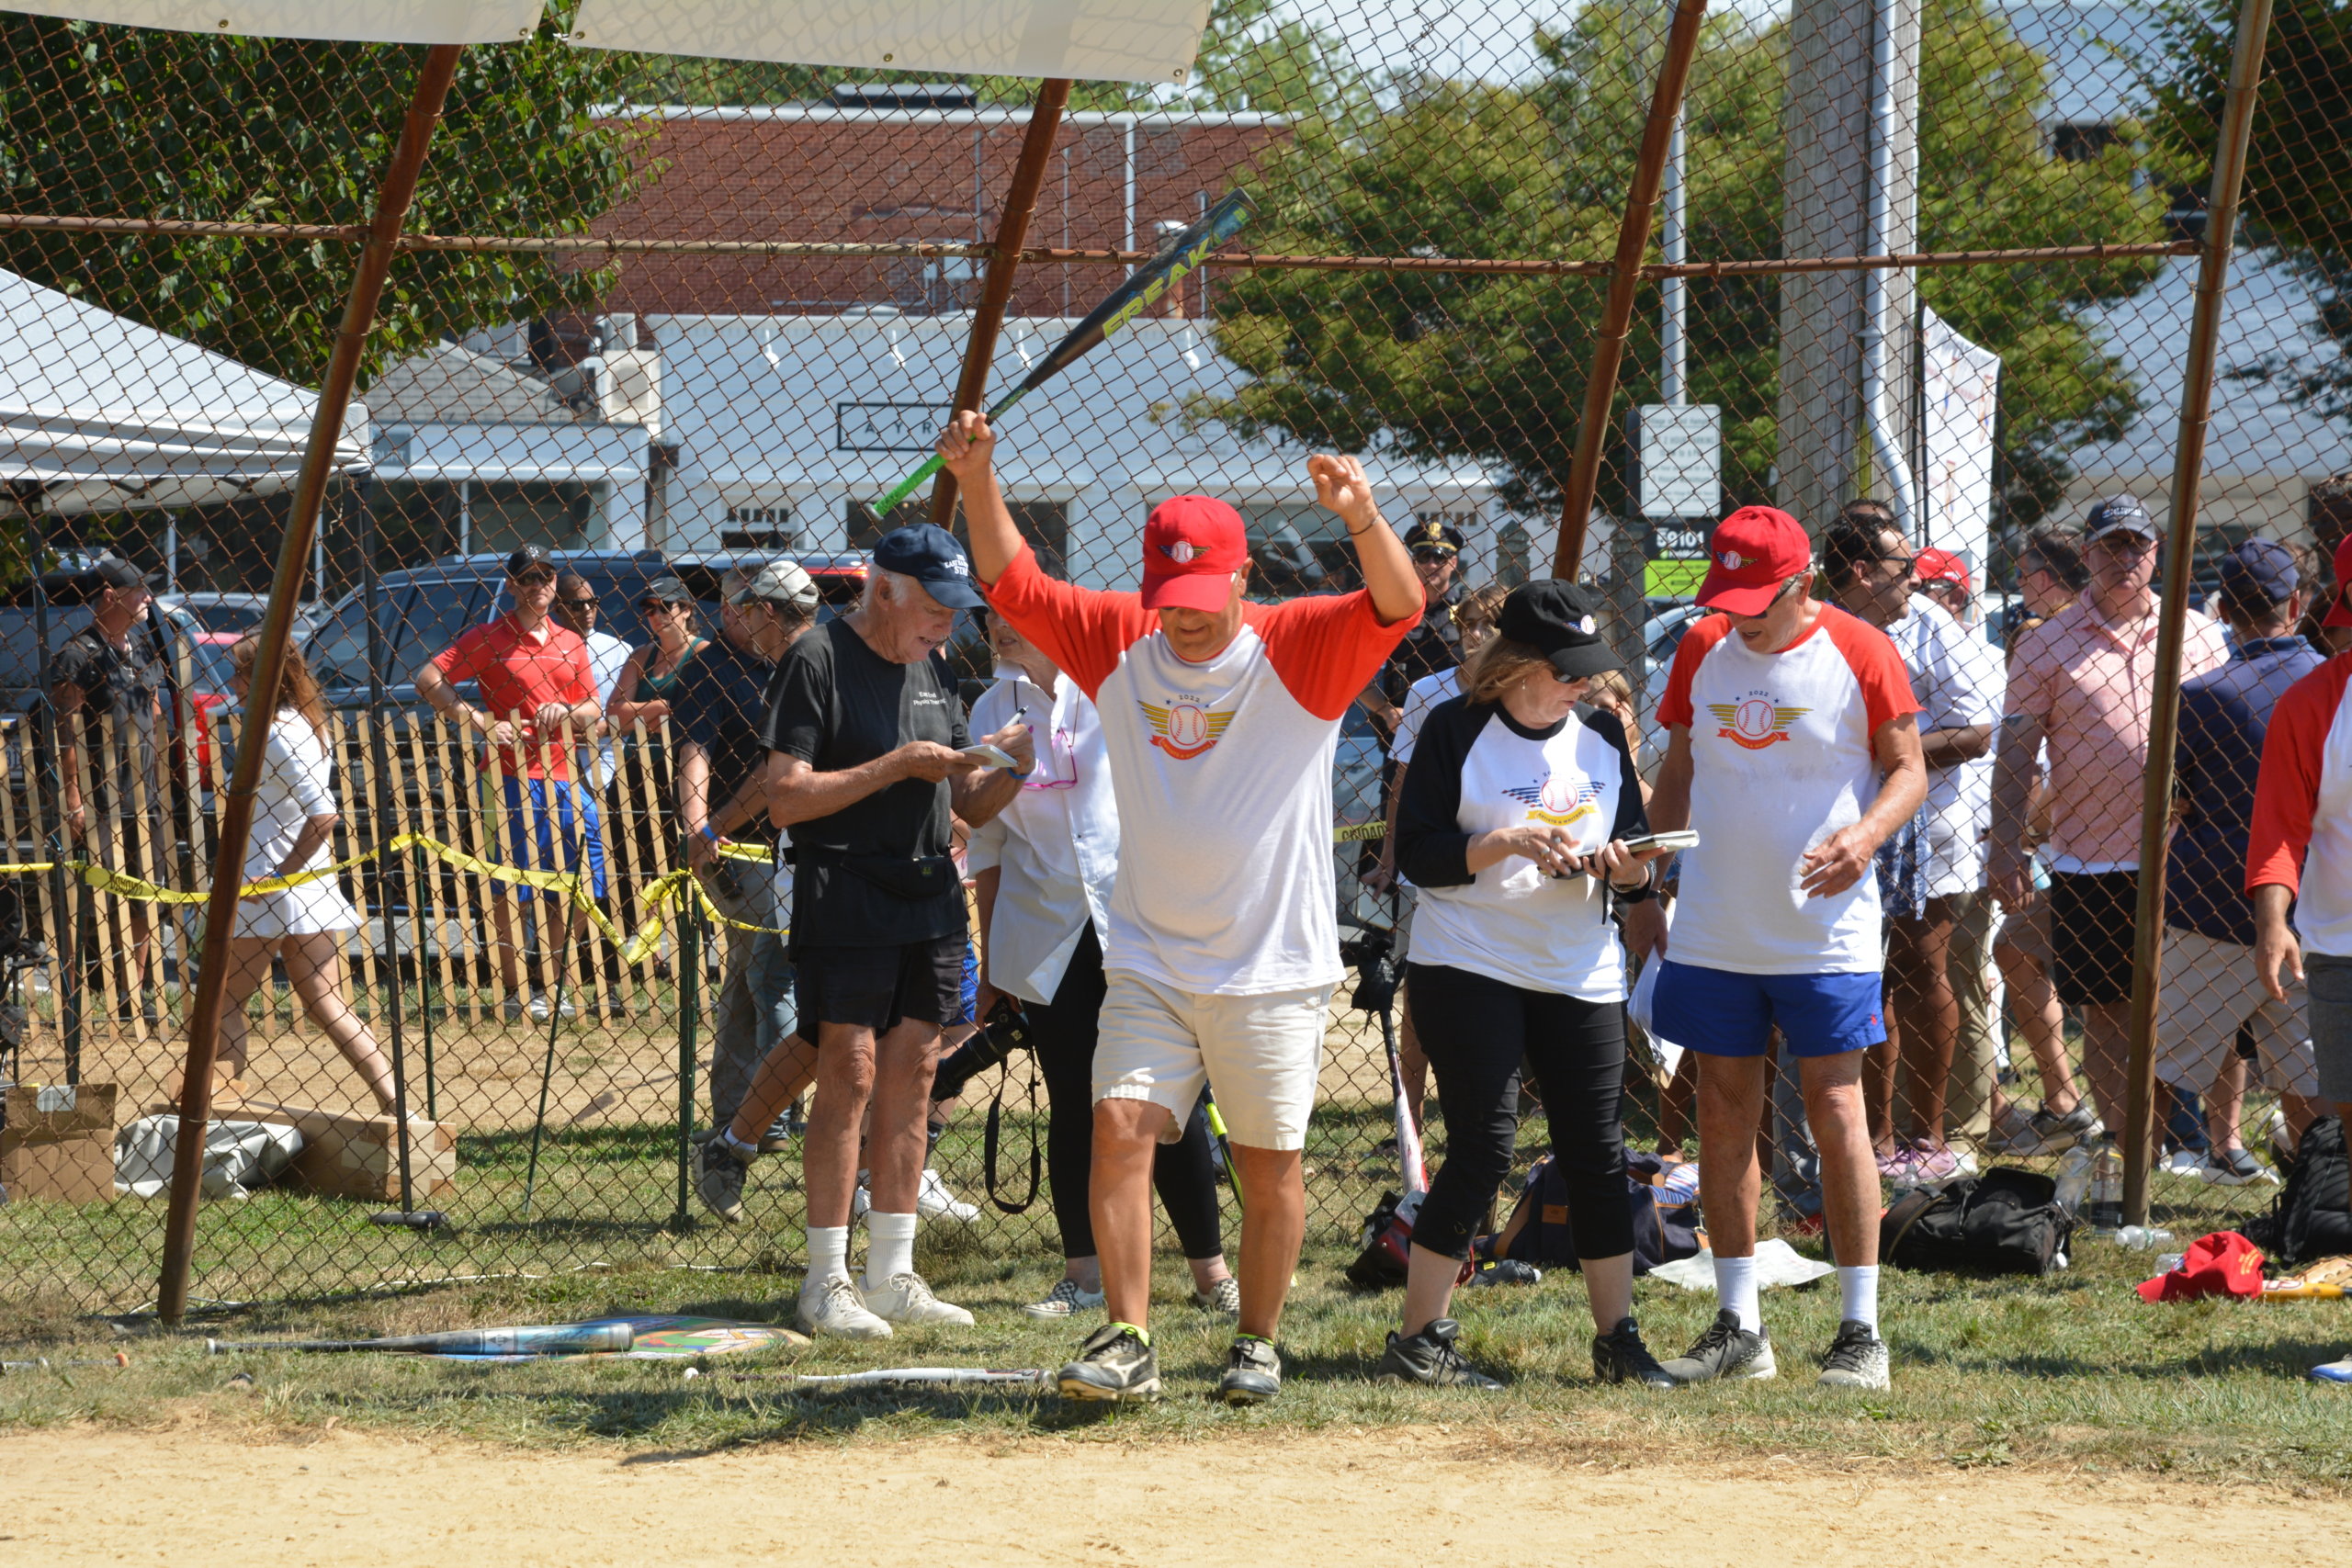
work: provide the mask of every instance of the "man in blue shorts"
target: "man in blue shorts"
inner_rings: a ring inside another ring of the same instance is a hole
[[[1774,1029],[1798,1066],[1806,1111],[1820,1154],[1827,1229],[1840,1267],[1841,1324],[1818,1376],[1823,1385],[1885,1388],[1888,1353],[1876,1329],[1878,1182],[1860,1083],[1863,1052],[1883,1041],[1882,918],[1871,860],[1879,844],[1919,808],[1927,787],[1913,693],[1899,654],[1884,633],[1815,597],[1810,539],[1792,516],[1768,507],[1737,510],[1715,529],[1698,604],[1715,611],[1681,639],[1657,713],[1670,738],[1649,809],[1654,830],[1695,828],[1702,841],[1685,854],[1671,951],[1653,904],[1627,913],[1627,948],[1659,955],[1655,1031],[1698,1054],[1702,1185],[1722,1310],[1690,1352],[1663,1365],[1679,1382],[1776,1375],[1772,1347],[1760,1321],[1753,1251],[1760,1182],[1756,1146]]]

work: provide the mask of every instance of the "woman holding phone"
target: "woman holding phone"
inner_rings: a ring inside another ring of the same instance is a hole
[[[1569,1196],[1570,1221],[1598,1333],[1591,1345],[1595,1375],[1607,1382],[1675,1386],[1643,1343],[1632,1312],[1633,1242],[1620,1108],[1626,1060],[1624,957],[1611,916],[1612,904],[1651,898],[1651,850],[1626,845],[1648,832],[1640,784],[1622,721],[1582,702],[1594,677],[1620,664],[1595,629],[1598,597],[1566,581],[1545,580],[1517,588],[1501,606],[1495,637],[1464,671],[1462,694],[1428,715],[1407,776],[1397,825],[1399,870],[1421,890],[1407,976],[1412,1016],[1434,1075],[1448,1133],[1448,1153],[1415,1219],[1401,1332],[1390,1334],[1379,1374],[1384,1381],[1495,1389],[1454,1346],[1460,1326],[1445,1314],[1475,1230],[1514,1156],[1517,1079],[1523,1059],[1533,1070]]]
[[[391,1073],[372,1037],[347,1003],[342,946],[362,919],[334,877],[241,897],[230,945],[218,1056],[228,1098],[242,1098],[247,1055],[247,1001],[271,976],[273,959],[282,959],[288,981],[306,1010],[360,1077],[379,1111],[390,1114],[395,1105]],[[339,819],[332,790],[326,705],[299,648],[288,647],[278,710],[266,725],[248,711],[240,742],[266,747],[243,877],[245,884],[317,869],[329,863],[331,838]],[[232,693],[240,703],[247,703],[258,642],[248,636],[232,648]]]

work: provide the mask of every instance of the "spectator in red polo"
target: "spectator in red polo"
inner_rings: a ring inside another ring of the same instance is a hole
[[[600,900],[605,894],[605,867],[597,811],[593,799],[572,777],[571,736],[590,734],[601,715],[590,659],[582,637],[550,620],[558,573],[546,549],[528,544],[512,552],[504,565],[514,609],[496,620],[471,627],[417,671],[418,694],[441,716],[484,735],[484,810],[503,814],[492,845],[492,858],[524,868],[561,870],[583,878],[581,886]],[[553,1004],[544,990],[526,994],[506,884],[492,883],[504,1016],[546,1020]],[[480,705],[461,700],[455,684],[470,679],[480,689]],[[586,922],[575,905],[565,941],[577,940]],[[547,898],[569,901],[566,890],[549,890]]]

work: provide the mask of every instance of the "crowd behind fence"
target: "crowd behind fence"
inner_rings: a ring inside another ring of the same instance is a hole
[[[1883,499],[1902,544],[1955,557],[1978,715],[1947,712],[1953,799],[1886,872],[1902,921],[1872,1120],[1891,1182],[2019,1160],[2054,1171],[2097,1115],[2119,1122],[2117,985],[2131,995],[2130,909],[2109,903],[2094,1002],[2050,999],[2061,958],[1998,923],[1990,864],[2017,626],[2092,585],[2031,540],[2128,491],[2164,537],[2191,310],[2236,17],[2218,3],[2144,17],[2116,37],[1987,0],[1799,1],[1785,17],[1711,16],[1694,32],[1654,254],[1644,228],[1611,264],[1675,7],[1589,5],[1557,31],[1491,39],[1457,17],[1405,38],[1349,0],[1287,7],[1219,4],[1198,82],[1181,95],[1080,83],[1048,129],[1024,242],[999,255],[1032,90],[570,51],[552,36],[467,54],[404,231],[360,384],[368,437],[328,494],[312,591],[356,653],[330,723],[343,882],[365,919],[345,950],[357,1014],[400,1069],[412,1134],[386,1121],[280,981],[255,996],[243,1095],[311,1128],[310,1164],[198,1216],[195,1294],[241,1300],[595,1264],[777,1265],[798,1255],[800,1192],[790,1157],[755,1165],[742,1226],[709,1224],[687,1181],[727,946],[679,875],[672,735],[660,722],[587,746],[609,877],[582,930],[522,897],[540,1009],[500,977],[495,869],[518,863],[476,747],[413,700],[417,661],[502,608],[479,560],[531,543],[610,567],[607,619],[643,643],[626,584],[667,570],[701,581],[758,558],[846,561],[925,502],[881,517],[867,503],[926,451],[965,375],[991,263],[1005,265],[1001,334],[971,367],[1001,392],[1115,278],[1231,187],[1257,197],[1253,228],[1007,423],[1003,469],[1016,521],[1044,559],[1081,583],[1129,586],[1143,510],[1182,489],[1233,500],[1268,597],[1352,587],[1346,540],[1298,477],[1307,449],[1365,451],[1392,523],[1461,528],[1459,589],[1544,575],[1558,538],[1611,598],[1630,705],[1648,748],[1712,519],[1746,502],[1778,502],[1819,533],[1853,500]],[[169,333],[53,374],[85,400],[129,400],[177,342],[306,388],[317,378],[416,57],[394,49],[215,39],[14,17],[0,36],[24,90],[0,96],[0,260],[40,293],[17,334],[35,359],[86,308]],[[218,684],[216,633],[164,646],[172,675],[158,765],[125,765],[141,739],[103,719],[67,760],[41,715],[51,671],[13,674],[0,831],[10,876],[26,941],[3,969],[24,1021],[5,1065],[17,1083],[113,1085],[117,1123],[155,1120],[178,1091],[202,905],[210,872],[239,719]],[[2337,155],[2341,22],[2286,3],[2251,154],[2262,177],[2230,284],[2200,516],[2173,599],[2217,604],[2223,554],[2250,536],[2308,546],[2300,589],[2320,615],[2346,519],[2317,479],[2341,467],[2337,237],[2290,205],[2292,167]],[[76,570],[108,549],[174,591],[257,592],[293,505],[282,473],[170,491],[150,478],[18,485],[24,559],[58,570],[0,613],[67,612]],[[2251,1013],[2223,1052],[2161,1098],[2153,1222],[2191,1236],[2267,1201],[2272,1139],[2306,1088]],[[1306,1165],[1314,1235],[1346,1241],[1396,1176],[1385,1026],[1341,992]],[[152,1299],[164,1204],[109,1190],[93,1202],[20,1196],[0,1213],[0,1251],[19,1288],[118,1309]],[[2157,700],[2150,597],[2093,742],[2044,711],[2042,801],[2132,820]],[[1340,735],[1333,827],[1342,908],[1374,922],[1385,737],[1368,706]],[[927,1225],[932,1244],[1050,1251],[1046,1208],[1008,1214],[984,1199],[981,1079],[950,1122],[933,1165],[977,1217]],[[1688,1059],[1641,1042],[1630,1061],[1629,1142],[1692,1151]],[[1816,591],[1872,621],[1949,613],[1873,558]],[[332,133],[310,160],[231,131],[266,106]],[[1808,1220],[1802,1130],[1776,1133],[1787,1224]],[[252,388],[216,365],[190,375],[231,424]],[[1043,1120],[1013,1062],[1009,1168]],[[75,834],[48,757],[107,806]],[[168,130],[153,157],[120,151],[146,94]],[[2219,664],[2232,639],[2193,621],[2182,673]],[[2062,874],[2106,875],[2137,853],[2062,848]],[[1621,329],[1624,365],[1586,407],[1600,339]],[[2180,1023],[2251,1005],[2220,977]],[[957,649],[968,697],[991,672],[969,634]]]

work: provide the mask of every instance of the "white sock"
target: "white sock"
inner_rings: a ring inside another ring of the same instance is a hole
[[[1878,1298],[1879,1267],[1874,1265],[1864,1267],[1840,1267],[1838,1271],[1841,1296],[1840,1321],[1854,1321],[1868,1325],[1875,1335],[1878,1328]]]
[[[803,1287],[804,1293],[808,1293],[831,1280],[849,1277],[847,1259],[849,1226],[808,1227],[806,1233],[808,1254],[808,1266]]]
[[[866,1220],[869,1244],[864,1284],[868,1291],[881,1288],[898,1274],[913,1271],[913,1251],[918,1217],[914,1213],[890,1213],[876,1210],[870,1211]]]
[[[1734,1312],[1737,1315],[1740,1328],[1748,1332],[1758,1332],[1761,1326],[1755,1258],[1751,1256],[1736,1258],[1714,1257],[1713,1266],[1721,1308]]]
[[[758,1156],[759,1150],[757,1143],[747,1143],[736,1137],[729,1127],[720,1128],[718,1135],[722,1142],[722,1145],[733,1154],[741,1163],[750,1164]]]

